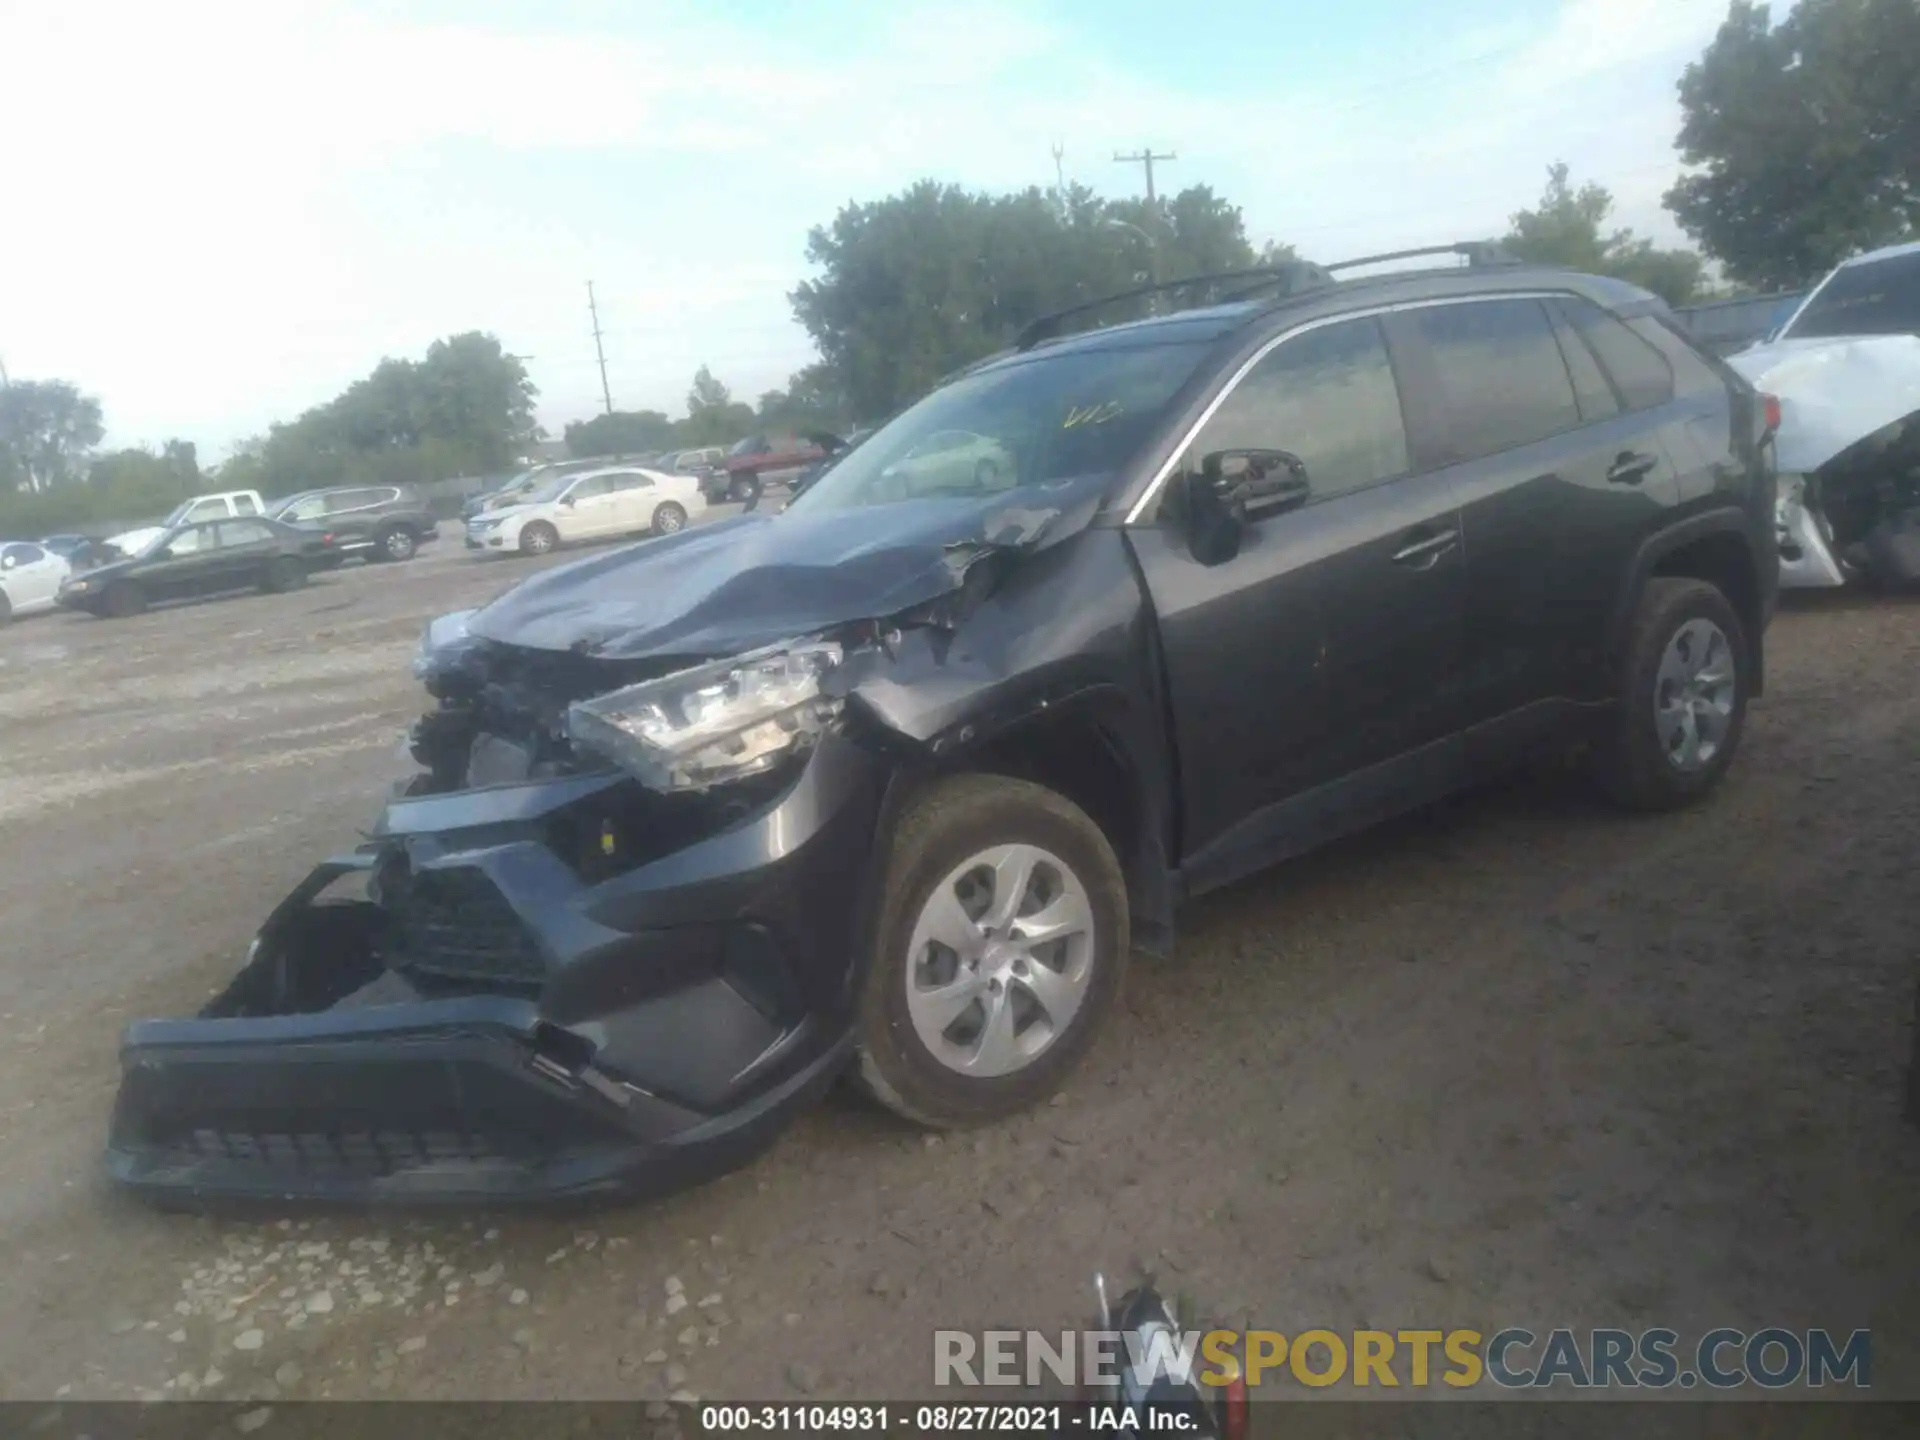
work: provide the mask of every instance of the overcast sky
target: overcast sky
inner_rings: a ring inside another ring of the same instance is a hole
[[[550,429],[600,408],[584,282],[597,282],[615,406],[681,412],[692,371],[704,361],[743,399],[775,386],[812,354],[784,296],[806,274],[805,234],[847,201],[878,198],[925,176],[995,190],[1052,182],[1057,142],[1069,177],[1108,193],[1137,193],[1141,174],[1110,157],[1146,145],[1177,153],[1160,186],[1206,182],[1243,207],[1251,238],[1288,240],[1314,259],[1501,232],[1511,211],[1536,200],[1553,159],[1614,190],[1617,222],[1674,242],[1658,196],[1675,175],[1676,78],[1718,27],[1725,0],[1180,0],[1036,0],[858,3],[853,0],[391,0],[0,0],[0,134],[7,136],[6,212],[0,222],[0,358],[16,378],[68,378],[103,400],[111,445],[194,439],[205,458],[336,393],[386,355],[417,357],[436,336],[484,328],[529,360]]]

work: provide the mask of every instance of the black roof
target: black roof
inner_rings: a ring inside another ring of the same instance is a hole
[[[1027,328],[1028,344],[986,358],[958,373],[967,374],[1041,356],[1158,344],[1207,343],[1258,322],[1295,323],[1356,309],[1459,295],[1552,289],[1582,295],[1621,315],[1667,310],[1660,298],[1627,282],[1553,266],[1484,260],[1475,264],[1408,270],[1340,279],[1325,272],[1344,267],[1306,267],[1326,277],[1296,289],[1206,305],[1055,336],[1033,335],[1040,322]],[[1113,298],[1124,299],[1149,292],[1141,291]]]

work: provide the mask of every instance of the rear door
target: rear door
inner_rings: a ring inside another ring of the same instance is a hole
[[[609,534],[629,534],[648,528],[656,501],[652,482],[642,471],[621,471],[607,477]]]
[[[265,580],[269,566],[283,554],[279,539],[272,528],[263,521],[254,519],[235,519],[216,525],[216,553],[221,588],[235,588],[255,586]]]
[[[1389,322],[1412,375],[1411,417],[1423,444],[1450,463],[1444,472],[1460,500],[1466,558],[1466,642],[1462,695],[1469,767],[1479,772],[1500,767],[1513,748],[1555,731],[1566,718],[1564,700],[1599,699],[1605,688],[1607,618],[1626,548],[1673,489],[1673,474],[1655,432],[1624,408],[1588,353],[1567,333],[1557,333],[1554,314],[1544,298],[1508,296],[1442,303],[1402,312]]]
[[[340,490],[326,497],[324,517],[321,528],[334,535],[337,544],[358,546],[370,544],[380,516],[377,507],[394,495],[392,489],[375,489]]]
[[[1463,571],[1456,505],[1444,479],[1421,473],[1408,442],[1394,371],[1379,321],[1355,317],[1289,336],[1258,359],[1224,394],[1177,461],[1153,523],[1130,531],[1158,619],[1184,797],[1182,864],[1192,884],[1216,883],[1345,826],[1339,782],[1367,767],[1445,739],[1453,725],[1463,642]],[[1303,459],[1312,493],[1302,506],[1249,523],[1236,556],[1212,565],[1194,559],[1177,497],[1210,452],[1241,448],[1286,449]],[[1457,777],[1437,747],[1430,779],[1444,791]]]

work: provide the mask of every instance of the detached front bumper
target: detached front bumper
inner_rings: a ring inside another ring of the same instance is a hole
[[[622,775],[581,776],[394,801],[369,846],[321,866],[273,912],[235,982],[196,1019],[139,1021],[126,1031],[106,1163],[113,1180],[163,1202],[499,1203],[650,1194],[691,1184],[747,1162],[832,1081],[847,1059],[857,921],[885,777],[879,761],[832,737],[810,756],[793,786],[730,828],[613,876],[583,879],[554,840],[602,807],[634,801]],[[370,899],[332,900],[325,894],[356,878],[369,882]]]

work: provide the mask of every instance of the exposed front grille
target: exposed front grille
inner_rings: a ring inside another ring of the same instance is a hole
[[[440,1131],[410,1132],[387,1130],[334,1133],[260,1133],[202,1129],[177,1137],[168,1148],[179,1159],[229,1161],[275,1169],[346,1176],[385,1176],[423,1167],[454,1164],[487,1168],[518,1168],[541,1162],[543,1152],[531,1137],[496,1137]]]
[[[382,951],[387,964],[405,974],[486,986],[536,990],[546,979],[546,967],[531,935],[491,881],[477,869],[413,870],[404,855],[395,854],[377,872],[379,902],[388,920]]]

